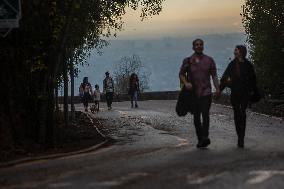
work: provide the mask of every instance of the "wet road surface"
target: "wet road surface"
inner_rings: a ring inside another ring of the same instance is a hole
[[[12,167],[0,169],[0,188],[217,188],[284,188],[284,122],[280,119],[247,111],[247,129],[244,150],[236,147],[237,139],[234,127],[232,109],[219,105],[211,105],[210,132],[211,145],[205,150],[195,148],[197,141],[194,128],[192,116],[179,117],[174,113],[175,101],[145,101],[139,103],[139,108],[131,110],[129,102],[114,103],[112,110],[108,111],[102,102],[102,110],[98,113],[89,115],[100,119],[107,123],[101,130],[102,133],[114,139],[115,143],[90,153],[76,155],[49,160],[43,160],[22,164]],[[75,108],[83,110],[83,106],[79,105]]]

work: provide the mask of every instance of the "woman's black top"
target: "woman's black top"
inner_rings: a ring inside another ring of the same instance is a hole
[[[230,62],[225,71],[220,81],[221,83],[220,88],[221,92],[224,88],[229,87],[231,90],[231,94],[245,94],[249,95],[252,93],[257,91],[256,75],[255,74],[254,68],[250,61],[246,60],[245,58],[244,62],[240,62],[236,59],[234,59],[234,60]]]

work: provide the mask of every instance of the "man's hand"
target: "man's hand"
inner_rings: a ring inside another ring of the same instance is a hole
[[[192,88],[192,84],[189,82],[187,82],[184,84],[186,89],[189,90],[193,89]]]
[[[217,75],[214,76],[216,77],[212,77],[215,89],[215,91],[214,98],[217,99],[220,97],[221,93],[220,89],[220,85]]]

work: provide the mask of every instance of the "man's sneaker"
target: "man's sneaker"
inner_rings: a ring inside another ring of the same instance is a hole
[[[209,138],[207,138],[203,140],[204,145],[206,148],[209,144],[210,145],[211,142]]]
[[[244,148],[244,139],[238,139],[238,144],[237,144],[239,148]]]
[[[209,138],[205,138],[207,139],[203,139],[202,141],[199,141],[196,147],[199,148],[206,148],[211,142]]]
[[[135,108],[138,108],[138,106],[139,105],[135,104]]]
[[[203,146],[202,142],[200,140],[196,146],[198,148],[202,148]]]

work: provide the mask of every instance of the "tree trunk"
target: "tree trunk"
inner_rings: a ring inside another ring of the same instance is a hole
[[[48,79],[47,94],[47,98],[46,113],[47,111],[45,130],[46,131],[45,138],[45,142],[46,146],[53,146],[54,142],[54,132],[55,128],[54,117],[54,105],[55,103],[54,98],[55,100],[54,91],[55,87],[54,78],[51,76],[50,75]]]
[[[59,112],[59,101],[58,94],[59,96],[58,91],[58,84],[57,82],[55,89],[55,108],[56,112]]]
[[[68,110],[68,75],[67,62],[64,58],[64,67],[63,72],[64,88],[64,120],[65,126],[68,126],[69,125]]]
[[[71,87],[71,103],[70,101],[71,107],[71,121],[73,122],[75,119],[75,113],[74,98],[74,66],[73,61],[70,61],[70,71]]]

